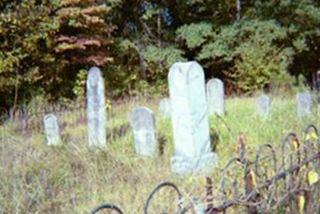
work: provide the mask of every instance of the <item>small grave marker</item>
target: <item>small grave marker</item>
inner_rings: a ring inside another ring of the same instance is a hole
[[[261,118],[266,119],[269,117],[270,113],[270,102],[271,104],[270,98],[266,95],[263,95],[259,96],[256,103],[257,105],[257,110],[258,114]]]
[[[49,145],[58,145],[61,143],[60,134],[59,128],[58,121],[55,115],[52,114],[48,114],[44,116],[43,120],[45,132],[46,138],[46,144]]]
[[[157,144],[155,126],[155,118],[153,112],[149,109],[145,107],[137,107],[132,111],[131,118],[131,125],[133,129],[135,145],[135,149],[136,153],[142,155],[147,156],[151,156],[155,155],[158,151]]]
[[[220,116],[224,115],[225,110],[224,93],[224,86],[223,82],[220,79],[214,78],[207,83],[207,96],[208,104],[209,114],[212,115],[216,114]]]
[[[298,93],[296,98],[297,104],[297,114],[299,118],[301,118],[305,116],[307,116],[311,114],[312,98],[310,93],[308,92],[304,92],[302,93]]]

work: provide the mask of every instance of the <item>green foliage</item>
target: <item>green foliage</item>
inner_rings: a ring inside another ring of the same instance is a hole
[[[84,97],[85,95],[85,91],[87,75],[87,71],[83,69],[79,71],[77,75],[73,90],[73,92],[76,96],[77,97]]]
[[[169,68],[175,61],[198,60],[204,66],[207,78],[216,76],[224,80],[228,92],[252,92],[263,87],[272,85],[292,87],[294,77],[303,75],[308,83],[312,82],[313,75],[320,68],[320,4],[312,0],[289,1],[285,0],[273,1],[241,1],[240,20],[237,20],[237,6],[235,0],[218,0],[214,1],[194,0],[153,1],[149,0],[134,1],[114,0],[107,1],[89,0],[53,0],[9,1],[0,1],[0,98],[2,106],[11,106],[15,103],[24,102],[40,93],[44,93],[51,98],[83,96],[79,85],[83,78],[84,71],[77,73],[94,65],[101,67],[104,72],[108,96],[117,97],[128,95],[136,95],[150,87],[149,92],[167,93],[166,76]]]
[[[20,103],[26,98],[34,96],[38,93],[48,93],[53,99],[61,96],[72,97],[74,85],[78,70],[94,65],[102,66],[112,61],[108,49],[109,45],[113,41],[110,39],[113,26],[106,23],[104,17],[112,9],[104,4],[99,4],[92,0],[79,1],[75,0],[47,1],[46,0],[40,1],[33,0],[29,1],[13,2],[3,3],[0,13],[0,96],[4,106]],[[113,1],[113,6],[120,1]],[[56,90],[61,87],[65,90]]]
[[[24,1],[12,5],[8,3],[2,9],[0,16],[0,95],[4,101],[3,105],[13,104],[14,101],[12,97],[22,95],[22,97],[31,96],[27,94],[37,91],[36,85],[49,84],[59,78],[46,71],[50,71],[54,67],[55,59],[53,52],[53,38],[55,33],[59,27],[59,23],[49,14],[57,7],[54,3],[44,1],[42,5],[38,5],[36,0]]]
[[[172,46],[166,47],[160,47],[160,48],[153,45],[151,45],[146,47],[146,49],[143,53],[145,59],[147,63],[151,70],[157,63],[158,65],[166,70],[168,70],[170,66],[174,63],[178,61],[185,61],[185,60],[182,56],[183,52],[180,50]],[[163,71],[158,71],[161,72],[165,72]]]
[[[282,27],[274,20],[267,21],[255,20],[242,20],[231,25],[223,26],[219,29],[213,32],[208,32],[207,35],[212,34],[204,41],[204,37],[198,34],[202,40],[197,39],[193,48],[201,48],[196,58],[205,63],[208,68],[220,65],[229,65],[226,69],[221,71],[236,87],[245,92],[252,91],[259,89],[267,84],[280,84],[284,82],[276,82],[289,79],[282,76],[286,76],[289,67],[295,53],[293,48],[283,45],[284,42],[288,35],[286,28]],[[298,40],[295,45],[303,49],[303,40]],[[189,25],[190,31],[194,28],[200,28],[196,25]],[[181,30],[177,30],[178,35],[181,34]],[[188,38],[183,36],[186,40],[188,44]]]
[[[204,43],[206,41],[207,37],[211,35],[213,31],[212,29],[212,25],[209,23],[199,23],[195,24],[185,25],[181,27],[177,30],[178,39],[179,38],[183,39],[186,41],[187,47],[191,49],[197,47],[198,47]]]

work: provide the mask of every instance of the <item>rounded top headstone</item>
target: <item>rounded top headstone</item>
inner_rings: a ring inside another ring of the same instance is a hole
[[[150,128],[155,127],[155,123],[154,125],[155,120],[153,112],[149,108],[145,107],[138,107],[134,108],[131,114],[131,124],[135,129],[146,128]]]
[[[213,95],[213,94],[217,95],[216,94],[224,96],[224,85],[223,81],[217,78],[214,78],[210,79],[207,83],[207,90],[209,95]]]
[[[217,78],[213,78],[209,80],[207,84],[209,85],[216,84],[214,85],[220,84],[218,85],[223,85],[223,81]]]
[[[175,80],[180,79],[178,78],[179,76],[183,77],[187,76],[189,80],[190,79],[195,78],[200,76],[204,76],[204,72],[203,69],[200,64],[195,61],[192,61],[188,62],[177,62],[173,64],[170,68],[168,78],[170,82],[170,79],[173,79],[173,76],[175,76]]]
[[[311,98],[311,94],[310,93],[306,91],[307,92],[302,92],[298,93],[296,97],[297,99],[306,100]]]
[[[97,67],[93,67],[91,68],[90,69],[88,75],[88,82],[91,87],[93,87],[97,85],[99,81],[102,77],[101,70]]]
[[[270,100],[269,96],[266,95],[262,95],[258,97],[258,102],[261,103],[269,103],[270,101]]]
[[[55,120],[56,118],[57,117],[53,114],[46,114],[44,117],[44,121],[51,120]]]

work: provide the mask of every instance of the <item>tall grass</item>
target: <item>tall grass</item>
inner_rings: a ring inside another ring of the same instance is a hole
[[[90,151],[87,146],[85,123],[81,123],[78,117],[79,111],[69,111],[58,116],[59,121],[63,123],[62,133],[63,145],[59,147],[49,147],[44,144],[44,137],[41,125],[33,125],[39,129],[30,133],[22,134],[15,128],[15,124],[2,125],[1,130],[0,155],[0,213],[87,213],[91,209],[101,203],[106,202],[114,203],[121,207],[125,213],[142,213],[144,203],[152,189],[161,181],[168,180],[172,181],[180,187],[184,195],[188,196],[189,200],[204,197],[204,177],[191,175],[182,177],[171,174],[170,169],[170,159],[174,152],[173,139],[170,120],[162,118],[157,111],[157,101],[135,100],[114,105],[108,115],[108,130],[116,130],[115,128],[128,123],[131,109],[135,106],[143,105],[155,110],[157,121],[157,134],[165,139],[163,155],[152,158],[148,158],[137,156],[134,151],[133,134],[131,130],[124,132],[120,136],[114,133],[109,139],[107,148],[101,151]],[[210,117],[210,135],[215,136],[214,145],[219,158],[218,166],[210,175],[214,182],[218,182],[221,175],[221,170],[230,158],[235,156],[236,139],[239,133],[243,133],[247,140],[247,146],[254,150],[261,144],[270,143],[276,147],[280,145],[281,139],[289,132],[295,132],[300,133],[304,126],[311,123],[319,126],[319,117],[316,111],[309,117],[302,119],[296,118],[295,102],[293,98],[273,98],[271,117],[266,120],[260,119],[255,112],[255,98],[233,98],[226,101],[226,115],[222,117]],[[163,205],[175,206],[168,195],[167,199],[159,199]],[[41,123],[40,117],[37,123]]]

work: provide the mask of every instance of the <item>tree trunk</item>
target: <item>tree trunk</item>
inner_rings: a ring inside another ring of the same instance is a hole
[[[237,16],[236,17],[238,22],[240,20],[241,16],[241,1],[240,0],[236,0],[237,12]]]

